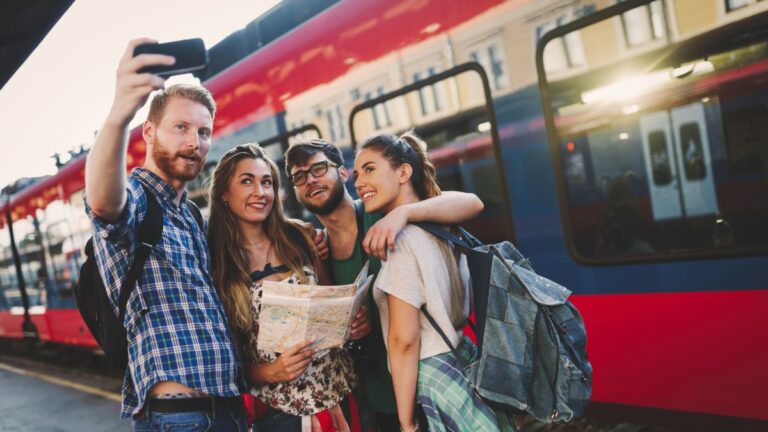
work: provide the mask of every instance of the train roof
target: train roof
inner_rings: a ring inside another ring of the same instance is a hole
[[[397,50],[445,32],[498,4],[504,0],[478,0],[471,2],[444,2],[439,0],[399,3],[380,0],[343,0],[262,48],[205,82],[217,101],[217,111],[214,126],[214,139],[282,111],[284,101],[318,85],[329,82],[357,65],[372,61]],[[55,174],[24,189],[13,196],[11,203],[12,216],[14,220],[25,217],[56,199],[68,199],[72,193],[83,188],[85,159],[84,155],[66,164]],[[130,134],[127,161],[129,170],[143,163],[146,145],[141,136],[141,128],[135,128]],[[0,206],[0,211],[4,212],[7,205],[4,201]]]

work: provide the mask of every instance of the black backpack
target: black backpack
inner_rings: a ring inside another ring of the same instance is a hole
[[[134,259],[129,270],[121,284],[119,299],[119,316],[115,315],[106,288],[100,276],[93,248],[93,238],[88,240],[85,247],[86,260],[81,266],[79,279],[74,289],[78,309],[84,321],[94,338],[109,360],[112,366],[118,369],[125,369],[128,361],[126,329],[123,324],[127,302],[143,269],[145,263],[153,248],[159,241],[162,235],[163,227],[162,209],[152,193],[143,185],[147,199],[147,213],[138,230],[138,245]],[[203,229],[204,223],[199,208],[188,199],[187,203],[199,226]]]
[[[558,284],[535,273],[527,259],[508,241],[487,246],[459,227],[460,239],[438,225],[429,223],[416,223],[419,227],[452,244],[466,257],[470,273],[476,323],[478,358],[465,369],[465,375],[482,399],[495,409],[512,414],[525,412],[544,422],[567,422],[583,414],[591,394],[592,368],[586,354],[586,331],[581,315],[568,299],[570,291]],[[425,306],[420,309],[451,349],[455,348],[427,311]]]

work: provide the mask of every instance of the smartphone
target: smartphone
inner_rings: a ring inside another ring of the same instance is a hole
[[[152,73],[165,78],[170,76],[192,72],[206,68],[208,63],[208,54],[202,39],[198,38],[182,40],[160,44],[158,43],[138,45],[134,50],[134,56],[142,54],[160,54],[173,56],[176,60],[175,64],[168,66],[164,65],[150,66],[145,67],[139,70],[140,73]]]

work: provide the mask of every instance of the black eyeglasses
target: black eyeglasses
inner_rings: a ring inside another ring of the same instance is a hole
[[[299,170],[290,175],[289,179],[294,186],[300,186],[306,183],[309,174],[316,178],[318,178],[326,174],[330,166],[331,167],[336,167],[340,166],[329,161],[325,160],[325,161],[318,162],[312,165],[306,170]]]

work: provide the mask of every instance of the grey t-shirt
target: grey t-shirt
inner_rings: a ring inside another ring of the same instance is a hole
[[[394,251],[389,253],[387,261],[382,261],[382,266],[375,283],[374,298],[380,312],[381,322],[385,343],[388,337],[389,317],[387,294],[394,296],[418,309],[425,303],[429,312],[454,346],[458,345],[469,312],[470,298],[467,288],[468,271],[464,257],[458,262],[451,248],[445,241],[438,239],[420,228],[409,224],[397,237]],[[420,360],[450,351],[448,346],[422,313],[420,313],[421,342],[420,347]]]

